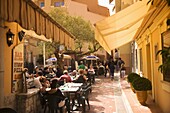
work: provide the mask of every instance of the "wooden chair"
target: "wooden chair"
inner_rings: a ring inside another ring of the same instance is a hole
[[[47,100],[46,95],[45,95],[41,92],[39,92],[40,101],[41,105],[44,110],[44,113],[46,113],[46,110],[48,106],[48,104]]]
[[[58,113],[59,110],[59,113],[63,113],[63,108],[66,106],[67,109],[67,99],[65,99],[66,103],[65,101],[66,104],[64,106],[60,107],[57,105],[60,104],[56,102],[59,102],[60,99],[61,98],[55,95],[49,95],[51,94],[47,95],[47,99],[48,103],[49,113]]]

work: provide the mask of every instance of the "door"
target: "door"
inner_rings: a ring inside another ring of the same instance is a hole
[[[147,55],[146,53],[147,66],[147,75],[148,79],[152,82],[151,69],[151,53],[150,48],[150,44],[151,43],[147,44],[146,49]],[[152,92],[148,92],[151,94],[152,96]]]

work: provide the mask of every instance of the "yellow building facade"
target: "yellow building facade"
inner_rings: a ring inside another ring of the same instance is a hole
[[[142,75],[152,81],[152,91],[149,93],[153,99],[160,107],[164,113],[170,113],[170,102],[169,104],[170,98],[170,82],[164,79],[164,77],[158,69],[159,65],[163,64],[162,63],[162,59],[161,55],[156,55],[158,50],[161,50],[162,48],[163,41],[162,38],[164,33],[165,35],[165,32],[168,32],[167,36],[165,36],[169,38],[170,41],[170,30],[168,30],[167,20],[170,19],[170,8],[165,1],[157,0],[159,1],[153,2],[155,3],[151,6],[152,10],[154,8],[156,8],[154,12],[151,14],[146,16],[144,19],[143,23],[139,29],[135,38],[136,38],[136,42],[137,44],[136,48],[137,50],[137,54],[138,64],[136,72],[141,73]]]
[[[40,36],[42,34],[44,38],[45,36],[45,40],[50,39],[57,42],[61,42],[61,44],[67,45],[71,45],[71,41],[74,45],[74,36],[57,23],[48,15],[31,1],[19,0],[14,1],[10,2],[2,0],[0,0],[0,38],[0,81],[1,79],[0,86],[0,107],[8,107],[12,108],[16,110],[23,110],[18,107],[20,107],[25,106],[24,110],[31,111],[29,112],[34,113],[36,113],[37,108],[33,108],[35,104],[31,100],[27,102],[21,102],[17,103],[19,99],[17,98],[17,94],[21,93],[17,90],[20,83],[16,84],[15,84],[19,76],[15,76],[16,74],[14,73],[18,72],[17,75],[21,75],[22,77],[22,70],[24,66],[24,45],[24,40],[20,40],[19,37],[19,31],[24,30],[26,35],[26,30],[31,31]],[[26,105],[18,105],[21,103],[26,103],[33,107],[26,108]],[[9,36],[9,30],[14,34]],[[12,45],[8,45],[8,41],[10,41]],[[27,112],[23,111],[19,113],[25,113]],[[42,36],[39,40],[43,40]],[[11,40],[12,35],[13,36],[13,40]],[[31,112],[32,110],[35,110],[35,112]],[[28,91],[28,93],[30,92],[32,91]]]

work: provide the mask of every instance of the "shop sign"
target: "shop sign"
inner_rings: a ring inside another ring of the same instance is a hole
[[[23,74],[22,76],[22,72],[24,65],[24,48],[23,44],[21,44],[17,45],[15,48],[14,46],[13,53],[13,61],[12,59],[13,63],[13,75],[12,73],[13,77],[12,76],[13,80],[11,81],[13,81],[12,86],[13,84],[12,88],[12,92],[17,92],[18,89],[19,91],[20,87],[21,89],[19,81],[21,81]]]

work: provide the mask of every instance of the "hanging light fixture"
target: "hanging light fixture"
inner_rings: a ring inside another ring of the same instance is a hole
[[[6,34],[7,42],[7,43],[9,47],[13,44],[14,39],[14,35],[11,31],[10,28]]]

